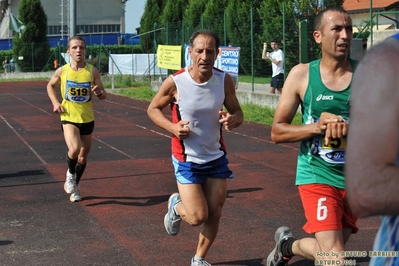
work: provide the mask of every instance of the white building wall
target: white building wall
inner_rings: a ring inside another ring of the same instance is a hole
[[[79,33],[80,31],[79,25],[119,25],[120,27],[119,33],[125,33],[125,4],[120,0],[76,0],[76,32]],[[64,25],[69,25],[69,21],[70,19],[68,11],[69,5],[68,6],[70,0],[41,0],[42,5],[47,17],[47,22],[48,26],[61,26],[61,22],[63,21]],[[15,16],[19,18],[19,13],[18,8],[21,1],[22,0],[0,0],[3,5],[7,1],[8,3],[8,10],[12,12]],[[0,39],[8,39],[8,24],[2,22],[0,29]],[[63,3],[64,7],[63,18],[61,12],[61,5]],[[4,17],[3,20],[8,20],[8,17]]]

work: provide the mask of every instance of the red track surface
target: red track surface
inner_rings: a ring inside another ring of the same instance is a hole
[[[81,181],[82,203],[70,203],[62,188],[66,170],[66,148],[61,131],[58,114],[52,114],[52,106],[46,94],[46,82],[17,82],[13,83],[0,83],[1,168],[0,173],[0,265],[130,265],[151,266],[188,265],[195,251],[199,228],[192,228],[183,222],[179,235],[172,237],[167,234],[163,225],[169,195],[177,190],[170,158],[170,135],[150,122],[145,111],[149,103],[109,94],[107,100],[94,102],[96,121],[93,144],[85,174]],[[298,145],[274,145],[270,139],[270,127],[245,122],[241,127],[231,132],[224,132],[231,167],[236,177],[229,182],[227,201],[224,208],[219,234],[206,259],[213,265],[262,265],[263,260],[274,247],[274,233],[277,227],[287,224],[298,238],[307,236],[301,229],[305,221],[301,204],[294,182]],[[370,251],[379,223],[379,218],[359,219],[360,231],[350,239],[347,248],[352,251]],[[314,265],[299,257],[291,260],[290,265]],[[368,258],[355,258],[359,265],[368,265]]]

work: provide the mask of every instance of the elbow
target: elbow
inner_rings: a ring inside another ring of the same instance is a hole
[[[151,114],[152,110],[148,107],[147,109],[147,113],[148,117],[152,118],[151,117]]]
[[[279,134],[277,134],[272,128],[271,135],[271,139],[274,144],[278,144],[282,142],[280,140],[279,138]]]
[[[147,113],[148,117],[152,118],[151,117],[151,114],[153,110],[153,109],[150,104],[147,108]]]

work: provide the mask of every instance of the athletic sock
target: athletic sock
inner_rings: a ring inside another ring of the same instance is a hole
[[[84,164],[77,163],[76,166],[76,184],[79,184],[79,182],[84,172],[86,167],[86,163]]]
[[[195,261],[200,261],[205,259],[200,257],[199,257],[195,255],[194,258]]]
[[[67,154],[67,162],[69,171],[71,174],[75,174],[76,172],[76,170],[75,169],[78,161],[77,157],[76,159],[74,159],[69,158],[69,157]]]
[[[291,257],[295,256],[295,255],[292,250],[292,246],[294,242],[296,239],[292,237],[291,237],[286,240],[287,241],[282,242],[281,246],[281,250],[283,257],[291,258]]]

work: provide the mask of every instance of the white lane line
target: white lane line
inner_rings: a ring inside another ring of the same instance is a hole
[[[41,111],[49,115],[50,115],[52,114],[46,111],[47,110],[42,109],[35,105],[34,105],[27,101],[23,100],[23,99],[12,94],[11,95],[15,98],[16,98],[21,101]]]
[[[11,130],[18,136],[21,140],[36,156],[44,165],[47,165],[47,162],[37,153],[33,147],[29,145],[27,141],[20,135],[2,115],[0,115],[0,116]]]
[[[105,145],[110,148],[124,155],[129,158],[134,159],[134,157],[122,151],[111,145],[110,145],[103,141],[95,137],[92,138],[94,139]]]

